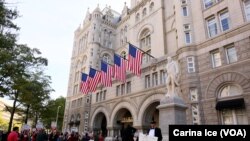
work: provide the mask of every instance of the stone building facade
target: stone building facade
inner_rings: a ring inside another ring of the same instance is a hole
[[[186,114],[187,124],[250,124],[250,0],[159,0],[131,0],[130,8],[125,4],[121,14],[113,10],[109,6],[100,11],[99,5],[92,13],[88,11],[82,24],[75,32],[74,45],[72,54],[67,96],[63,128],[65,130],[75,130],[79,132],[83,132],[92,130],[95,132],[102,131],[108,140],[116,136],[121,136],[121,130],[129,124],[141,131],[146,132],[150,125],[150,121],[155,120],[159,127],[159,111],[157,108],[167,92],[165,81],[165,69],[168,55],[178,61],[181,73],[179,96],[184,100],[187,107]],[[88,73],[90,66],[100,71],[100,63],[102,59],[113,65],[113,57],[114,53],[118,54],[125,58],[128,56],[128,42],[129,42],[155,57],[153,58],[144,53],[142,65],[142,73],[140,77],[128,72],[124,83],[113,79],[112,87],[105,87],[99,86],[95,92],[87,95],[84,95],[79,91],[81,72]]]

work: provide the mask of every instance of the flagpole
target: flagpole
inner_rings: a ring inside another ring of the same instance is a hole
[[[148,53],[137,47],[129,42],[126,42],[129,44],[138,49],[144,53],[148,55],[153,58],[155,58],[155,57]]]

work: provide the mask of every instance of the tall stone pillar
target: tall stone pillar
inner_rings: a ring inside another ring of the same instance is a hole
[[[106,139],[105,137],[105,141],[114,141],[114,131],[113,127],[107,127],[108,133]]]
[[[159,125],[161,129],[163,137],[163,141],[169,141],[169,125],[174,124],[186,124],[186,111],[187,107],[184,102],[180,97],[176,95],[171,95],[173,96],[165,97],[165,98],[161,100],[160,105],[156,108],[159,109]]]

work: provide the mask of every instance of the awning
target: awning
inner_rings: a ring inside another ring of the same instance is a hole
[[[216,105],[216,110],[228,109],[235,108],[245,108],[244,98],[237,98],[239,99],[234,99],[222,101],[218,101]]]

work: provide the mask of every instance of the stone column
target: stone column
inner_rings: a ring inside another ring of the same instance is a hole
[[[107,132],[108,130],[107,137],[106,136],[105,141],[113,141],[113,128],[111,127],[107,127]]]
[[[159,125],[161,129],[163,137],[163,141],[169,141],[169,125],[174,124],[186,124],[186,111],[187,107],[184,102],[179,96],[175,95],[173,96],[165,97],[165,98],[161,100],[160,105],[156,108],[159,109],[159,121],[160,125]]]

